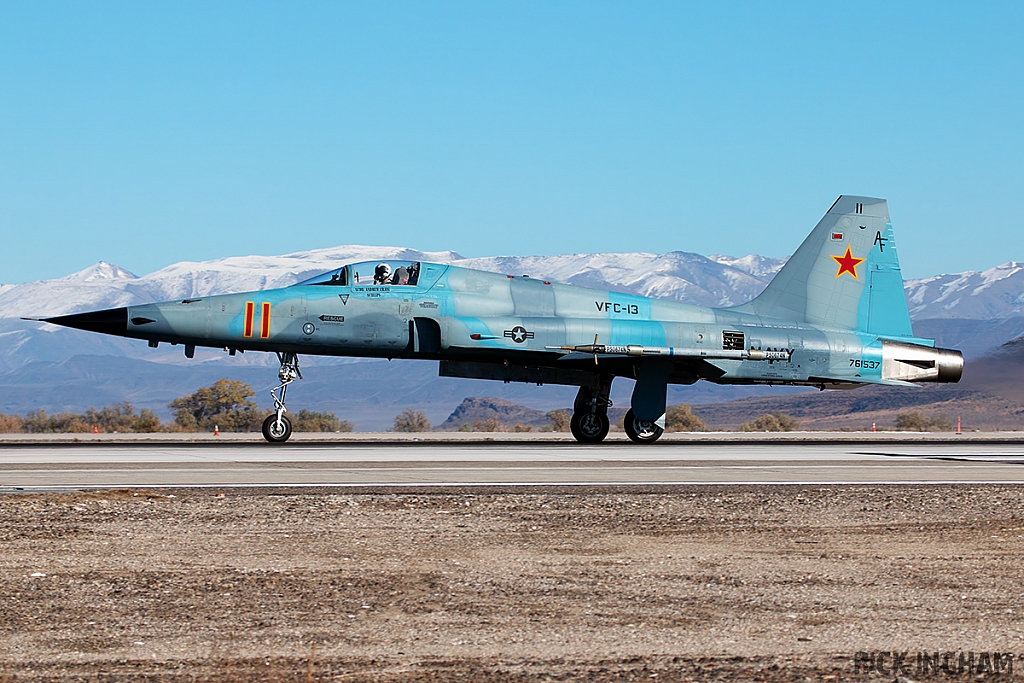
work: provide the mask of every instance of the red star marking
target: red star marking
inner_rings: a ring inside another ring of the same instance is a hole
[[[835,277],[838,278],[845,272],[850,274],[857,280],[859,280],[856,270],[857,265],[858,265],[866,260],[862,258],[857,258],[852,255],[850,246],[847,244],[845,255],[841,256],[832,255],[831,257],[836,261],[839,266],[838,272]]]

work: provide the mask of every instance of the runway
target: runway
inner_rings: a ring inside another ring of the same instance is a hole
[[[1024,443],[994,441],[911,443],[874,440],[863,442],[672,442],[641,446],[618,442],[592,446],[547,442],[371,443],[298,443],[280,446],[257,443],[194,444],[170,443],[0,444],[0,491],[127,487],[332,487],[361,488],[579,486],[640,486],[742,484],[1024,483]]]

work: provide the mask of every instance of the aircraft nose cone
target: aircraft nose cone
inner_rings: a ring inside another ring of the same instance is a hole
[[[127,308],[110,309],[76,314],[45,318],[45,322],[78,329],[119,336],[124,336],[127,330],[128,316]]]

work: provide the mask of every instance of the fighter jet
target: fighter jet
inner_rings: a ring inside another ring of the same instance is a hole
[[[153,349],[161,343],[180,344],[191,359],[197,346],[222,348],[231,354],[248,351],[276,352],[280,384],[271,391],[275,410],[261,426],[267,442],[282,443],[292,434],[285,403],[288,386],[301,376],[298,357],[303,354],[439,361],[440,376],[579,386],[570,427],[576,441],[593,444],[604,440],[609,430],[610,387],[617,376],[636,380],[623,428],[633,442],[650,445],[664,432],[667,385],[695,383],[793,385],[833,389],[875,385],[910,387],[922,382],[958,382],[964,361],[960,351],[936,348],[933,340],[914,337],[886,200],[841,195],[759,297],[736,307],[714,308],[555,283],[547,280],[425,262],[377,261],[348,264],[289,287],[148,304],[33,320],[147,341]]]

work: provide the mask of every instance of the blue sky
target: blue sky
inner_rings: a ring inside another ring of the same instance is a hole
[[[177,261],[256,253],[276,254],[348,243],[399,245],[428,250],[452,249],[468,256],[613,251],[790,254],[840,193],[887,197],[907,278],[986,267],[1024,257],[1019,207],[1024,162],[1024,11],[1019,3],[401,3],[0,2],[0,283],[58,277],[104,259],[141,274]]]

